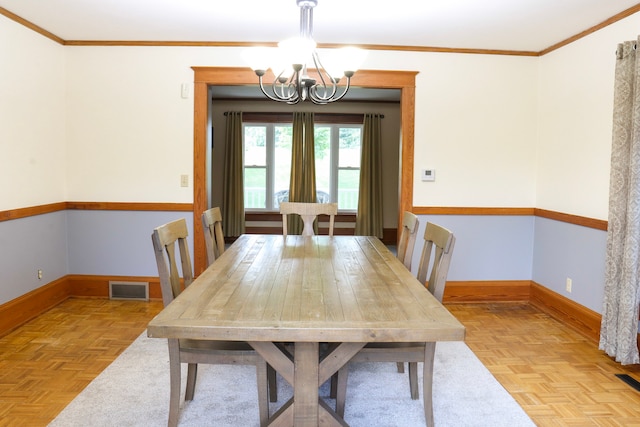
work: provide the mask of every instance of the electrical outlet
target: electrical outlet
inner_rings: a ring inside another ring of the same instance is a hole
[[[572,280],[571,278],[567,278],[566,281],[566,291],[569,293],[573,292],[572,291]]]
[[[43,272],[40,268],[37,272],[37,276],[40,281],[43,277]]]
[[[188,187],[189,181],[189,176],[185,174],[184,174],[180,176],[180,181],[181,187]]]

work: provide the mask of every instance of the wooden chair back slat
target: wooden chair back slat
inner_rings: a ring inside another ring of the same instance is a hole
[[[193,280],[193,273],[187,241],[188,231],[185,219],[180,219],[160,226],[153,230],[152,238],[157,266],[159,274],[163,298],[163,302],[166,307],[172,300],[180,294],[183,288],[189,286]],[[178,269],[178,263],[180,264],[181,270]]]
[[[398,243],[397,254],[398,259],[406,266],[408,270],[411,270],[413,254],[419,225],[418,217],[413,213],[405,211],[403,215],[402,228],[401,235]]]
[[[222,215],[219,207],[214,207],[203,212],[202,216],[202,220],[207,256],[208,265],[211,265],[225,250],[225,244],[222,226]]]

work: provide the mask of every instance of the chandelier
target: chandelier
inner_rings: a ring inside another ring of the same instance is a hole
[[[350,81],[364,56],[364,52],[360,49],[349,47],[334,50],[330,55],[325,58],[326,68],[322,62],[316,49],[316,44],[312,37],[313,29],[313,9],[317,4],[317,0],[295,0],[300,9],[300,32],[299,37],[282,41],[278,45],[276,52],[271,49],[258,47],[247,50],[244,56],[258,77],[260,89],[265,96],[274,101],[296,104],[302,101],[309,100],[316,104],[326,104],[340,100],[345,96],[350,86]],[[266,88],[263,80],[270,67],[275,77],[271,84],[267,83]],[[343,86],[338,85],[343,76],[347,82]],[[307,68],[307,61],[314,66],[313,70]]]

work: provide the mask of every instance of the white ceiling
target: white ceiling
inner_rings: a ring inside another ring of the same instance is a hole
[[[354,44],[529,51],[538,52],[588,29],[637,4],[637,0],[343,0],[318,0],[318,5],[314,10],[314,39],[319,43]],[[274,42],[297,35],[299,28],[299,11],[295,0],[217,0],[0,0],[1,7],[67,41],[119,41]]]

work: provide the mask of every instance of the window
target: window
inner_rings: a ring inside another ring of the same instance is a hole
[[[291,165],[292,125],[281,123],[244,123],[244,192],[245,210],[278,210],[280,202],[288,200],[288,196]],[[316,184],[318,202],[337,202],[340,210],[357,211],[359,181],[361,134],[363,126],[350,124],[315,124]]]

